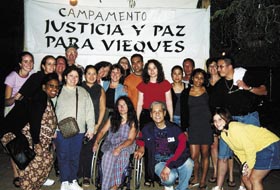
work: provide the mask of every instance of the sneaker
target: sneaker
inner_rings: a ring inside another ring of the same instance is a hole
[[[78,180],[74,180],[72,181],[74,182],[70,183],[69,188],[69,190],[83,190],[83,188],[79,186],[79,185],[77,181]]]
[[[223,187],[217,186],[216,186],[211,189],[213,190],[223,190]]]
[[[174,190],[173,186],[164,186],[164,190]]]
[[[61,183],[61,187],[60,190],[69,190],[69,185],[68,181],[65,181]]]
[[[48,178],[44,183],[43,186],[50,186],[54,185],[55,181],[51,179]]]
[[[247,189],[243,186],[239,186],[238,190],[245,190]]]

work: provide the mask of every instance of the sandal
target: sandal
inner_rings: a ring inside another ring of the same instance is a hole
[[[217,181],[217,177],[213,177],[212,175],[212,177],[208,179],[208,182],[212,183],[216,183]]]
[[[230,181],[231,180],[227,179],[227,183],[229,187],[235,187],[236,185],[236,184],[234,180]]]
[[[189,184],[189,188],[195,187],[200,185],[199,184],[198,182],[190,182]]]
[[[20,186],[20,178],[19,177],[15,177],[13,180],[13,185],[17,188],[21,187]]]
[[[207,187],[207,185],[206,184],[201,186],[199,185],[198,189],[206,189]]]

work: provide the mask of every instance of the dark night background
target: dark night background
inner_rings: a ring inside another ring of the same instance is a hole
[[[269,95],[264,98],[263,106],[260,107],[261,120],[263,125],[270,126],[273,131],[279,133],[280,121],[280,82],[280,14],[280,0],[211,0],[211,21],[210,44],[210,56],[215,57],[220,56],[223,51],[234,57],[237,66],[241,66],[253,71],[261,77],[265,78]],[[4,80],[7,74],[10,73],[18,62],[17,55],[23,50],[24,22],[23,18],[24,14],[24,0],[11,0],[9,1],[3,1],[1,7],[1,51],[2,57],[0,67],[1,100],[0,103],[1,118],[3,117],[4,85]],[[202,0],[198,0],[198,7],[202,6]]]

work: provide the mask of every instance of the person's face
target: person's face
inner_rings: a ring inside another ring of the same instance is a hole
[[[66,63],[64,59],[62,58],[58,58],[60,59],[57,59],[56,63],[57,63],[56,67],[56,71],[58,74],[62,74],[66,68]]]
[[[45,65],[42,65],[42,66],[44,70],[45,74],[47,74],[55,72],[56,66],[56,60],[52,58],[48,58],[46,61]]]
[[[224,127],[226,124],[225,120],[221,118],[223,117],[219,116],[221,115],[215,114],[213,117],[214,126],[218,129],[216,130],[220,130],[220,131],[224,129]]]
[[[187,60],[188,61],[185,61],[183,65],[183,69],[185,73],[185,75],[191,75],[191,74],[194,69],[193,64],[192,66],[192,62]]]
[[[128,59],[123,58],[120,60],[120,64],[124,70],[130,69],[129,68],[129,64],[127,60]]]
[[[119,82],[120,79],[122,75],[120,69],[115,68],[115,70],[114,68],[111,72],[110,78],[111,76],[111,81],[114,82]]]
[[[25,72],[29,72],[33,69],[34,63],[34,62],[31,56],[29,55],[24,55],[22,58],[22,60],[19,64],[22,70],[27,71]]]
[[[59,84],[57,80],[53,79],[53,80],[48,81],[46,85],[43,85],[43,89],[46,93],[49,98],[55,98],[53,97],[57,96],[59,89]]]
[[[101,78],[108,76],[109,70],[110,72],[110,67],[108,66],[104,67],[101,67],[98,72],[98,76]]]
[[[69,66],[70,66],[74,64],[78,55],[78,53],[76,49],[72,47],[72,48],[67,49],[66,53],[65,54],[66,57],[68,61]]]
[[[198,73],[195,74],[192,79],[193,79],[193,85],[197,87],[199,87],[203,86],[204,80],[204,75],[203,74],[198,72]]]
[[[156,124],[159,124],[164,123],[164,119],[166,112],[167,111],[164,111],[161,104],[155,104],[155,106],[154,104],[151,112],[150,115],[153,120]]]
[[[158,70],[155,64],[153,63],[149,63],[148,68],[148,75],[152,78],[157,78],[158,74]]]
[[[230,70],[229,65],[223,60],[219,60],[217,64],[218,72],[219,73],[221,77],[225,77],[229,74]]]
[[[183,75],[182,71],[179,69],[174,69],[171,75],[173,82],[174,82],[178,83],[182,81]]]
[[[212,75],[217,75],[218,71],[217,66],[217,64],[214,60],[210,65],[209,63],[208,70],[209,74]]]
[[[118,101],[118,105],[116,106],[118,106],[118,110],[120,114],[120,115],[124,115],[127,114],[128,110],[128,107],[125,101],[121,99]]]
[[[85,74],[85,78],[86,82],[90,84],[94,84],[96,82],[97,78],[97,73],[95,69],[93,68],[89,68]]]
[[[73,70],[65,76],[66,86],[73,87],[75,87],[78,83],[79,79],[79,75],[77,71],[75,70]]]
[[[132,58],[131,62],[133,70],[135,73],[141,73],[143,71],[143,67],[144,63],[142,62],[140,57],[135,57],[133,58]]]

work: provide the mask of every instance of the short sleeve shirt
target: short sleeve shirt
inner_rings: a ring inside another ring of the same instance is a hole
[[[158,83],[154,83],[148,82],[147,84],[143,82],[140,83],[137,87],[138,90],[143,93],[144,97],[143,104],[143,109],[149,109],[150,106],[152,102],[157,101],[167,102],[166,101],[165,93],[169,91],[171,88],[172,87],[170,83],[166,80],[162,81],[164,82]]]

